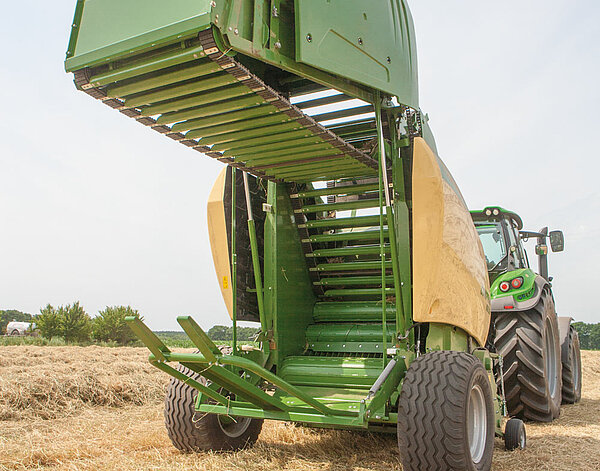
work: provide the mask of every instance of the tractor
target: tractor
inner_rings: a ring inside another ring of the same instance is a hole
[[[552,278],[548,273],[548,239],[552,252],[564,251],[564,237],[562,232],[557,230],[549,232],[547,226],[536,232],[523,230],[523,220],[515,213],[499,207],[486,207],[483,211],[471,211],[485,254],[491,286],[491,300],[492,322],[487,344],[488,349],[501,355],[502,364],[495,376],[503,381],[508,412],[511,416],[534,421],[549,422],[559,416],[561,403],[575,403],[581,399],[581,360],[578,333],[571,324],[572,318],[557,316],[552,288]],[[532,270],[523,242],[531,238],[537,239],[535,250],[538,260],[538,274]]]
[[[164,136],[181,150],[226,164],[210,192],[207,224],[219,287],[234,328],[231,348],[218,348],[192,317],[177,318],[198,352],[173,352],[139,318],[128,318],[130,327],[150,350],[150,363],[172,377],[165,401],[165,424],[173,445],[184,452],[242,449],[256,442],[265,419],[293,422],[304,426],[396,433],[404,470],[490,470],[495,437],[504,437],[507,449],[524,448],[526,437],[523,421],[514,417],[503,426],[504,398],[496,373],[502,356],[486,345],[491,324],[491,298],[486,260],[472,217],[456,183],[439,156],[428,118],[419,108],[415,37],[412,18],[406,1],[370,2],[351,0],[145,0],[77,0],[65,64],[77,89],[128,119]],[[236,327],[241,320],[255,322],[261,327],[256,346],[239,344]]]

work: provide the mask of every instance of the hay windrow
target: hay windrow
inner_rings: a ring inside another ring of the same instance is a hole
[[[19,347],[0,347],[0,420],[11,420],[31,418],[53,419],[70,415],[85,405],[119,407],[130,404],[141,405],[160,402],[164,396],[164,389],[167,377],[147,362],[148,351],[141,348],[110,348],[94,346],[86,347],[47,347],[23,346]]]

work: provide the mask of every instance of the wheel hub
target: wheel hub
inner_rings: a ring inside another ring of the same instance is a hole
[[[479,385],[473,385],[468,398],[467,423],[468,438],[471,457],[474,463],[480,462],[484,454],[486,444],[487,426],[487,417],[485,399],[484,393]]]

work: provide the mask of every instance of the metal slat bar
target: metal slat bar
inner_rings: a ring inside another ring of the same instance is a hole
[[[125,99],[125,107],[136,107],[144,105],[149,105],[153,103],[158,103],[163,101],[209,90],[213,90],[228,86],[237,83],[236,79],[227,74],[222,74],[194,82],[176,86],[165,87],[153,92],[133,95]]]
[[[173,123],[190,119],[194,119],[224,113],[229,111],[242,110],[246,108],[261,105],[267,103],[261,96],[251,95],[246,97],[228,100],[209,105],[197,107],[189,110],[163,114],[157,120],[157,124],[166,124]]]
[[[348,169],[360,169],[364,168],[361,163],[357,162],[351,158],[342,154],[338,154],[339,155],[326,156],[322,159],[308,163],[287,162],[285,166],[276,168],[264,167],[265,173],[269,174],[275,172],[283,177],[290,175],[296,175],[304,173],[309,174],[316,174],[325,171],[337,170],[341,167]]]
[[[274,135],[293,130],[303,129],[302,125],[296,121],[290,121],[284,123],[261,127],[257,127],[253,129],[243,131],[233,132],[225,134],[221,134],[211,137],[203,138],[200,140],[200,144],[205,145],[216,145],[236,141],[242,141],[246,139],[254,137]]]
[[[256,165],[253,163],[247,162],[247,165],[252,167],[255,170],[269,169],[276,168],[288,168],[293,165],[308,164],[318,162],[326,163],[325,162],[335,161],[339,163],[339,159],[347,160],[349,158],[342,154],[337,154],[335,155],[328,155],[306,158],[298,160],[280,162],[261,165]]]
[[[304,225],[308,228],[341,228],[364,227],[374,226],[379,223],[379,216],[376,215],[372,216],[360,216],[352,218],[345,218],[327,219],[312,221],[307,221]]]
[[[322,135],[312,135],[308,137],[302,137],[265,145],[257,144],[243,148],[236,148],[238,149],[224,151],[224,155],[230,157],[234,156],[257,155],[263,152],[271,151],[286,150],[293,148],[300,148],[301,146],[319,144],[330,146],[326,141],[324,141]]]
[[[186,133],[186,137],[190,139],[200,138],[204,138],[236,131],[242,131],[259,127],[271,124],[276,124],[291,121],[290,117],[282,113],[270,115],[262,117],[219,125],[201,128]]]
[[[348,246],[346,247],[328,249],[318,249],[313,251],[312,254],[306,254],[307,257],[337,257],[357,255],[378,255],[382,249],[378,246]],[[390,248],[386,245],[383,249],[385,253],[390,253]]]
[[[371,184],[363,184],[339,186],[328,188],[304,191],[298,192],[297,197],[302,198],[310,198],[320,196],[343,195],[351,195],[360,194],[372,191],[377,191],[378,186],[375,182]]]
[[[360,131],[371,130],[376,132],[376,126],[375,121],[371,118],[372,119],[353,121],[347,123],[330,125],[326,126],[328,129],[337,134],[350,133]]]
[[[359,276],[337,277],[329,277],[321,278],[321,280],[313,283],[322,286],[347,286],[358,285],[362,286],[369,285],[379,285],[381,282],[381,278],[378,274],[374,276]],[[386,281],[393,285],[393,276],[386,276]]]
[[[244,159],[249,165],[260,164],[258,165],[283,163],[284,164],[292,164],[298,160],[304,160],[305,158],[330,156],[337,155],[345,155],[339,148],[331,147],[328,149],[323,149],[304,152],[296,152],[298,153],[288,152],[280,153],[279,157],[272,157],[252,156],[249,158]]]
[[[248,153],[242,154],[251,160],[255,158],[258,159],[283,158],[287,158],[311,152],[322,150],[328,150],[334,148],[328,141],[323,141],[316,143],[309,142],[304,145],[301,140],[297,144],[282,148],[277,150],[264,152]]]
[[[346,101],[353,100],[354,98],[342,93],[343,94],[339,94],[321,98],[314,99],[297,103],[295,104],[298,108],[303,109],[309,108],[326,105],[334,104]]]
[[[385,294],[390,295],[394,293],[394,288],[377,288],[369,289],[371,288],[357,289],[343,289],[325,290],[325,296],[332,297],[355,296],[377,296],[381,294],[382,290]],[[386,345],[384,342],[383,346],[382,351],[386,351]],[[385,313],[385,309],[381,310]]]
[[[178,48],[174,51],[170,51],[166,53],[141,60],[133,61],[110,71],[92,76],[89,82],[96,87],[106,85],[114,82],[131,78],[155,71],[197,59],[205,55],[201,46],[185,49]]]
[[[366,270],[379,269],[382,264],[378,261],[370,261],[366,262],[345,262],[325,264],[320,264],[315,267],[310,270],[321,272],[341,271],[354,270]],[[385,268],[391,268],[391,261],[385,261]]]
[[[373,107],[374,106],[370,105],[347,109],[314,115],[313,114],[312,118],[318,121],[328,121],[334,119],[342,118],[373,112]]]
[[[358,209],[373,208],[378,207],[376,200],[372,199],[368,199],[364,200],[361,200],[346,202],[326,204],[320,204],[303,206],[301,210],[295,212],[301,212],[305,214],[318,212],[338,210],[345,210]]]
[[[323,234],[310,236],[306,241],[313,243],[333,242],[342,241],[376,240],[379,240],[379,231],[375,231],[371,230],[372,231],[351,232],[353,231],[330,234]],[[384,228],[384,237],[388,237],[388,230]]]
[[[187,120],[183,122],[175,124],[172,127],[173,131],[180,131],[200,129],[211,126],[221,125],[259,117],[261,117],[278,114],[279,110],[271,105],[264,105],[242,110],[234,111],[203,118],[193,119]]]
[[[312,131],[304,129],[300,130],[277,134],[273,136],[267,136],[251,139],[244,141],[249,146],[281,142],[290,139],[312,136]],[[231,150],[233,155],[236,155],[236,150],[241,149],[243,150],[246,146],[239,142],[235,141],[215,146],[214,150],[223,151]]]
[[[142,109],[142,115],[149,116],[182,110],[188,108],[209,104],[250,94],[252,91],[246,87],[238,85],[223,88],[216,90],[212,90],[187,98],[167,102],[149,106]]]
[[[128,84],[108,86],[107,93],[109,97],[122,97],[165,86],[165,85],[175,83],[205,75],[223,71],[218,65],[211,61],[178,70],[161,74],[146,79],[138,80]]]
[[[325,173],[301,174],[295,174],[294,176],[287,179],[284,178],[285,181],[303,183],[317,182],[324,181],[330,181],[342,177],[354,177],[358,178],[363,177],[368,177],[372,176],[372,173],[367,173],[362,169],[353,171],[341,172],[339,170],[333,169]]]

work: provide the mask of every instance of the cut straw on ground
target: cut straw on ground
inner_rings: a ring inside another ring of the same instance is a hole
[[[267,421],[255,447],[235,453],[182,454],[171,445],[163,425],[162,396],[168,377],[147,364],[147,350],[134,348],[70,347],[2,347],[0,351],[0,406],[4,419],[0,421],[0,470],[242,470],[259,471],[294,470],[360,471],[367,470],[401,470],[395,436],[302,428],[290,424]],[[561,417],[551,424],[527,424],[528,447],[525,451],[505,452],[501,439],[496,441],[493,470],[600,470],[600,352],[583,352],[584,387],[582,403],[562,407]],[[44,399],[44,389],[49,388],[53,392]],[[25,395],[19,400],[17,390]]]

